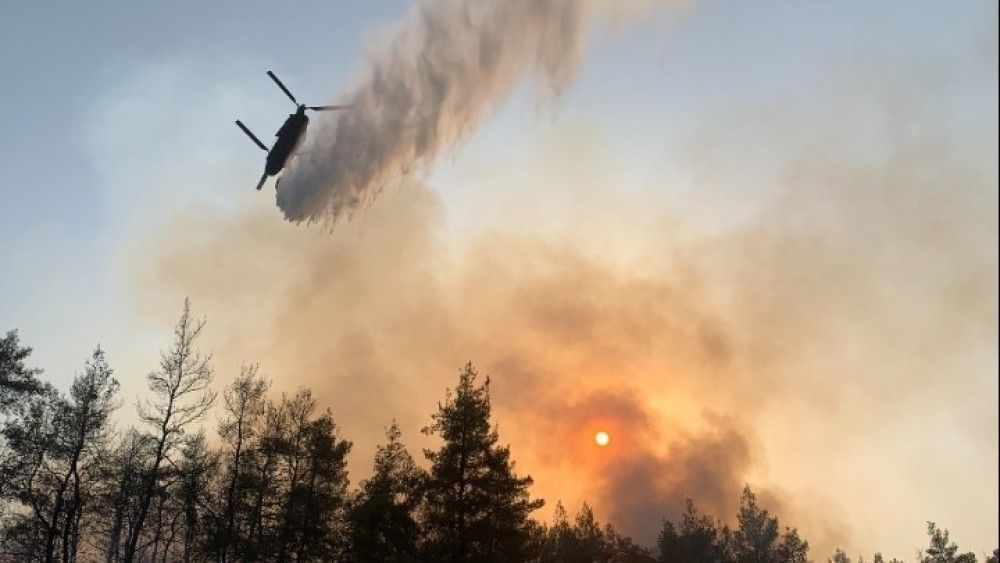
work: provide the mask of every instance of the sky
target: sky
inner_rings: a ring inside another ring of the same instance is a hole
[[[876,549],[905,558],[921,543],[926,519],[948,527],[962,547],[983,553],[997,544],[997,10],[989,2],[740,2],[719,0],[650,6],[597,15],[563,86],[555,93],[536,77],[518,75],[471,128],[419,173],[383,190],[372,203],[330,225],[285,222],[271,183],[255,193],[262,155],[231,123],[238,117],[266,141],[292,108],[264,74],[269,68],[308,103],[333,103],[364,81],[366,62],[410,20],[411,2],[201,5],[110,2],[99,6],[29,3],[4,6],[0,24],[0,63],[5,73],[0,134],[0,329],[17,328],[49,379],[65,387],[95,344],[104,345],[123,385],[123,426],[186,295],[208,320],[206,347],[213,349],[219,386],[235,375],[241,362],[258,361],[278,392],[311,386],[353,442],[351,480],[363,478],[383,428],[396,417],[413,452],[432,442],[418,432],[466,360],[491,376],[497,422],[522,471],[531,473],[548,512],[559,498],[572,510],[588,499],[602,518],[649,542],[663,515],[674,516],[687,495],[727,519],[747,482],[824,555],[838,545],[868,558]],[[609,448],[592,446],[596,429],[610,432]],[[327,122],[316,118],[311,139],[322,142]]]

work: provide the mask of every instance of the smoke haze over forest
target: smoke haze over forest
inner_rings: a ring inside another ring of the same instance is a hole
[[[839,546],[853,553],[913,553],[929,519],[952,529],[959,544],[978,553],[997,547],[997,69],[996,7],[970,8],[959,26],[931,8],[823,8],[749,9],[727,4],[616,4],[639,12],[609,15],[588,2],[546,2],[551,10],[521,25],[533,2],[512,2],[486,16],[488,40],[524,34],[526,42],[513,52],[498,50],[496,72],[482,79],[477,65],[450,58],[453,44],[473,43],[470,28],[446,26],[458,35],[428,33],[469,3],[448,0],[415,15],[407,7],[356,23],[364,50],[321,38],[275,54],[242,55],[243,28],[209,57],[156,51],[114,59],[70,126],[94,187],[82,203],[49,196],[32,208],[96,217],[93,248],[45,223],[27,229],[51,255],[25,247],[4,260],[34,283],[4,281],[0,332],[19,327],[49,375],[65,378],[98,340],[122,382],[124,428],[185,295],[208,320],[204,335],[222,388],[245,362],[258,362],[277,393],[309,388],[354,446],[346,461],[352,484],[366,477],[385,428],[395,417],[411,454],[438,444],[419,432],[466,361],[490,376],[494,419],[520,473],[533,476],[532,495],[548,501],[537,517],[548,520],[558,499],[573,513],[587,500],[601,519],[646,545],[654,543],[663,517],[678,518],[688,496],[709,514],[731,521],[747,483],[782,521],[798,527],[820,558]],[[359,103],[357,113],[314,119],[306,145],[315,152],[286,171],[276,195],[250,193],[259,172],[258,152],[228,128],[231,114],[263,128],[290,109],[262,74],[268,64],[309,103]],[[418,61],[435,61],[458,76],[440,93],[414,77]],[[304,53],[331,59],[283,73],[279,65]],[[609,448],[594,447],[598,429],[611,434]],[[416,57],[414,43],[441,59]],[[67,325],[50,334],[44,317]],[[395,136],[399,121],[414,127]]]
[[[679,514],[688,495],[716,514],[731,514],[743,483],[753,482],[822,545],[854,541],[851,506],[863,497],[838,501],[830,483],[849,486],[840,463],[820,460],[832,443],[852,450],[858,435],[894,442],[900,456],[943,393],[971,407],[959,420],[930,423],[988,428],[995,382],[973,375],[992,373],[996,299],[995,256],[996,212],[995,171],[976,163],[988,162],[989,143],[907,132],[920,110],[900,101],[897,116],[883,116],[887,151],[881,159],[863,163],[853,153],[869,123],[840,124],[847,131],[814,133],[770,142],[802,146],[768,179],[774,183],[727,186],[717,170],[731,164],[725,154],[686,148],[694,199],[725,199],[731,190],[757,190],[768,201],[753,215],[718,233],[704,234],[667,201],[655,207],[615,184],[616,173],[599,133],[583,124],[556,132],[545,142],[543,162],[496,192],[526,220],[515,228],[494,225],[448,230],[442,200],[429,188],[409,185],[389,192],[359,222],[341,226],[334,236],[286,228],[269,216],[250,213],[232,220],[193,213],[167,225],[138,271],[165,297],[185,289],[207,307],[227,342],[221,351],[232,363],[252,350],[275,377],[290,388],[306,384],[336,408],[351,435],[377,435],[390,413],[414,428],[452,375],[452,367],[472,358],[493,377],[500,425],[545,498],[561,495],[569,505],[590,498],[597,510],[646,543],[656,537],[655,513]],[[606,454],[591,447],[593,430],[611,427],[617,446]],[[817,498],[812,505],[782,499],[804,485]],[[911,484],[886,489],[893,496],[923,481],[918,472]],[[830,417],[840,420],[836,429],[820,429]],[[988,466],[976,481],[988,487]],[[815,512],[828,502],[840,509]]]

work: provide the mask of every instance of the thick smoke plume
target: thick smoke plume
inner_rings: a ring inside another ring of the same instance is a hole
[[[410,17],[387,41],[369,55],[361,82],[346,98],[355,108],[320,122],[309,147],[287,168],[277,190],[277,203],[289,221],[330,221],[370,204],[384,187],[428,166],[442,153],[473,132],[522,79],[535,76],[550,93],[561,92],[576,71],[595,5],[592,1],[568,0],[438,0],[419,2]]]
[[[157,322],[168,326],[180,295],[189,294],[208,318],[220,371],[257,359],[283,392],[310,386],[357,445],[351,459],[352,480],[365,477],[384,426],[396,417],[413,452],[434,445],[418,432],[468,359],[491,376],[500,437],[511,444],[520,469],[536,477],[535,494],[573,509],[586,499],[600,516],[644,542],[652,542],[661,517],[676,517],[688,495],[717,517],[732,517],[739,490],[746,482],[783,502],[767,504],[799,527],[819,551],[853,543],[844,521],[877,517],[857,514],[883,476],[870,465],[934,452],[934,434],[914,434],[930,418],[936,426],[962,423],[949,447],[961,449],[981,433],[995,439],[996,218],[995,168],[971,165],[947,143],[900,141],[883,162],[867,163],[850,158],[844,141],[838,155],[803,151],[770,185],[729,185],[714,174],[720,157],[696,151],[685,156],[686,168],[732,196],[751,190],[769,202],[750,223],[724,235],[702,236],[681,227],[667,206],[656,211],[621,200],[598,200],[604,174],[571,143],[543,164],[548,169],[581,171],[595,183],[545,184],[562,195],[560,215],[587,228],[554,236],[519,227],[479,228],[455,238],[444,229],[444,205],[433,192],[416,187],[390,191],[366,212],[366,221],[329,234],[290,228],[263,210],[231,217],[198,210],[179,217],[144,250],[139,275],[163,299]],[[892,486],[876,504],[922,518],[960,519],[918,493],[929,479],[989,513],[992,469],[986,462],[970,466],[969,481],[979,483],[973,496],[961,483],[941,478],[951,467],[923,464],[915,475]],[[600,252],[597,238],[578,234],[615,232],[617,216],[646,228],[621,232],[639,259],[628,265]],[[897,551],[922,541],[906,520],[899,525]],[[510,184],[524,211],[537,196],[536,185]],[[612,448],[599,452],[592,443],[597,429],[612,434]],[[595,198],[600,209],[579,209]]]
[[[995,546],[997,483],[997,121],[951,119],[970,110],[954,90],[956,64],[926,87],[927,63],[921,59],[913,76],[896,63],[836,76],[767,104],[699,118],[699,131],[689,135],[664,134],[664,157],[643,185],[616,191],[629,175],[611,158],[617,144],[591,129],[560,125],[561,132],[528,148],[544,159],[473,163],[476,174],[466,186],[488,201],[462,205],[423,188],[390,189],[356,222],[329,234],[291,227],[267,209],[232,213],[199,206],[170,218],[135,253],[142,309],[156,303],[154,326],[169,327],[181,296],[189,295],[210,320],[207,337],[221,375],[254,360],[275,379],[275,392],[310,386],[355,444],[349,465],[353,483],[366,476],[385,425],[396,417],[412,452],[436,445],[419,430],[467,360],[491,376],[495,419],[521,470],[535,477],[533,492],[551,503],[537,517],[546,518],[557,499],[573,510],[586,499],[602,519],[651,543],[661,517],[676,517],[686,495],[715,516],[731,520],[740,487],[748,483],[822,555],[839,546],[870,553],[877,547],[900,554],[923,542],[922,521],[930,518],[961,530],[984,548]],[[364,154],[389,155],[398,175],[427,160],[398,148],[415,145],[415,131],[398,146],[388,125],[367,132],[385,132],[354,148],[337,128],[317,139],[348,155],[340,172],[334,160],[301,164],[315,183],[282,182],[280,197],[302,196],[290,218],[324,220],[370,200],[388,161],[359,173]],[[995,55],[960,72],[990,101],[996,97]],[[597,429],[612,434],[610,448],[593,446]],[[456,214],[474,219],[465,227],[447,222]],[[363,109],[348,120],[388,115]],[[406,26],[399,37],[413,36],[424,24]],[[449,122],[448,136],[456,140],[464,131]],[[438,135],[422,146],[445,148]],[[518,69],[546,69],[531,60]]]

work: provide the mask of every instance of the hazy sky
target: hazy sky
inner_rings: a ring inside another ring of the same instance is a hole
[[[231,124],[238,116],[267,141],[292,107],[263,73],[273,69],[302,101],[333,101],[356,76],[366,55],[409,11],[411,2],[233,3],[9,4],[0,9],[0,68],[4,69],[0,135],[0,330],[17,327],[50,379],[64,386],[96,342],[105,345],[132,404],[186,294],[206,316],[221,386],[243,361],[259,360],[281,391],[308,384],[330,405],[354,446],[352,480],[365,472],[381,428],[396,415],[412,448],[425,443],[418,430],[468,358],[492,375],[502,436],[550,504],[560,495],[572,510],[585,498],[641,538],[688,494],[714,510],[728,511],[734,489],[751,482],[821,550],[838,544],[867,557],[877,548],[905,558],[923,541],[923,521],[938,520],[963,547],[981,552],[997,544],[997,10],[992,2],[690,2],[687,7],[599,25],[571,87],[555,99],[526,82],[465,143],[446,153],[421,184],[386,192],[371,209],[333,231],[284,223],[271,186],[254,193],[263,155]],[[596,427],[610,428],[614,447],[598,453],[587,443]]]

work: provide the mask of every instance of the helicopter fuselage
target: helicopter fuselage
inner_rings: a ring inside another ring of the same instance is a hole
[[[255,189],[260,190],[269,176],[274,176],[280,173],[303,141],[309,120],[305,111],[324,111],[350,109],[351,105],[338,105],[308,106],[304,104],[300,104],[274,73],[268,70],[267,74],[285,94],[297,107],[297,111],[288,117],[276,134],[276,140],[269,149],[246,125],[237,119],[235,123],[253,142],[260,149],[267,152],[264,172]]]
[[[277,139],[269,151],[266,159],[265,174],[270,177],[276,175],[281,171],[304,137],[309,120],[305,113],[305,108],[301,106],[298,111],[289,116],[276,134]]]

